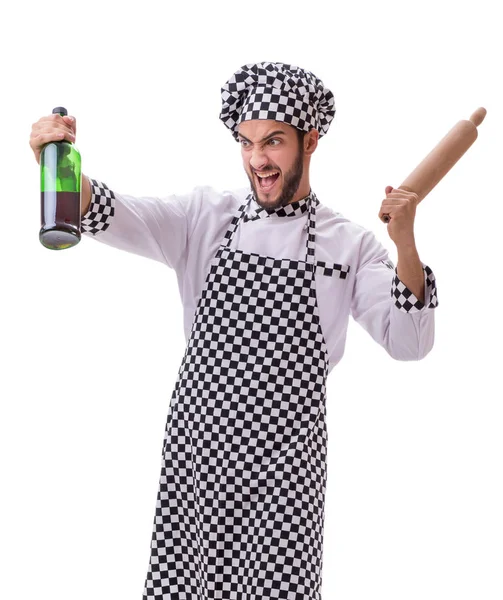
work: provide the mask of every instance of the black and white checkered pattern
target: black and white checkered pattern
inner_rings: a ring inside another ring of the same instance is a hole
[[[269,217],[273,215],[280,217],[292,217],[307,212],[309,205],[308,201],[310,200],[316,204],[314,205],[318,207],[319,201],[312,191],[309,196],[281,207],[269,209],[261,206],[257,207],[255,210],[251,210],[249,214],[246,214],[242,217],[244,222],[252,221]],[[254,199],[254,194],[252,193],[246,198],[247,203]]]
[[[401,281],[398,277],[397,270],[395,268],[395,276],[392,283],[391,297],[395,299],[395,305],[403,312],[416,312],[421,310],[425,307],[425,303],[419,300]],[[438,296],[435,276],[432,271],[427,265],[423,264],[423,271],[425,275],[425,281],[426,289],[425,298],[427,298],[427,304],[428,308],[436,308],[438,305]]]
[[[321,138],[327,132],[336,112],[334,97],[331,91],[324,87],[323,82],[310,72],[295,66],[281,63],[262,62],[262,63],[244,65],[228,80],[221,90],[222,104],[220,118],[238,140],[237,126],[243,121],[259,119],[275,120],[287,123],[303,131],[308,131],[313,128],[318,129]]]
[[[87,213],[82,217],[81,224],[82,231],[94,235],[107,229],[113,218],[115,210],[115,195],[105,184],[94,179],[89,178],[91,190],[91,201]]]
[[[306,261],[279,259],[230,249],[230,243],[247,206],[242,204],[212,262],[195,314],[190,337],[171,399],[163,447],[163,460],[151,548],[151,557],[143,597],[170,600],[210,600],[321,599],[324,504],[326,485],[326,380],[328,372],[328,354],[320,327],[314,275],[315,211],[314,202],[308,202],[310,211]]]
[[[335,276],[344,279],[346,279],[350,271],[350,265],[345,265],[333,263],[327,263],[323,261],[316,261],[316,272],[323,275],[328,276]]]

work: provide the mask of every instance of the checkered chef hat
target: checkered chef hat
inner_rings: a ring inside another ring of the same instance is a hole
[[[243,66],[229,79],[222,89],[222,107],[220,118],[238,140],[237,126],[243,121],[257,119],[267,119],[285,122],[303,131],[308,131],[313,128],[318,129],[321,138],[327,132],[335,113],[334,96],[315,75],[298,67],[281,63],[262,62]]]

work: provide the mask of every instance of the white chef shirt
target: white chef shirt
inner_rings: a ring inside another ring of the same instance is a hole
[[[320,323],[329,354],[329,372],[342,359],[350,314],[395,360],[421,360],[431,350],[434,340],[434,309],[438,304],[435,275],[424,263],[425,298],[418,300],[399,279],[386,250],[371,232],[318,202],[316,206],[316,290],[320,316]],[[219,192],[209,187],[197,187],[190,194],[161,197],[135,197],[114,192],[100,181],[90,179],[92,195],[88,213],[82,217],[82,233],[113,247],[162,262],[175,271],[184,312],[184,332],[188,341],[196,308],[212,261],[232,220],[249,193],[249,189]],[[231,242],[230,248],[280,259],[305,260],[308,211],[305,198],[277,211],[265,211],[253,199]],[[342,275],[349,266],[349,273]]]

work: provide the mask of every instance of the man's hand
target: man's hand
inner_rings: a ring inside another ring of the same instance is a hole
[[[48,116],[40,118],[37,122],[33,124],[30,136],[30,146],[35,156],[37,163],[40,163],[40,156],[43,146],[48,143],[54,141],[60,141],[65,140],[74,144],[76,137],[76,119],[68,115],[63,117],[58,114],[52,114]]]
[[[387,198],[383,200],[379,214],[380,219],[386,214],[391,218],[387,225],[389,235],[398,248],[397,275],[401,281],[421,302],[425,302],[425,289],[423,268],[415,245],[414,224],[416,209],[419,200],[417,194],[399,189],[395,190],[390,185],[385,188]]]
[[[399,189],[395,189],[390,186],[385,187],[386,199],[383,200],[379,214],[379,218],[389,214],[390,220],[387,226],[389,236],[398,247],[414,246],[414,224],[416,209],[419,199],[416,193]]]
[[[76,139],[76,119],[71,116],[62,116],[54,113],[41,118],[36,122],[32,124],[32,128],[30,136],[30,146],[34,154],[36,161],[40,164],[41,151],[45,144],[64,140],[74,143]],[[81,215],[84,216],[89,208],[91,200],[91,190],[88,178],[82,173]]]

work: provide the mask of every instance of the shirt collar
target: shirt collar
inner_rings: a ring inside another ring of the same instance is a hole
[[[307,212],[308,208],[308,200],[314,197],[316,206],[319,202],[312,192],[306,197],[282,207],[271,209],[264,208],[257,203],[252,192],[250,193],[247,198],[250,202],[248,209],[248,213],[245,213],[243,219],[245,222],[268,218],[291,217],[297,217]]]

